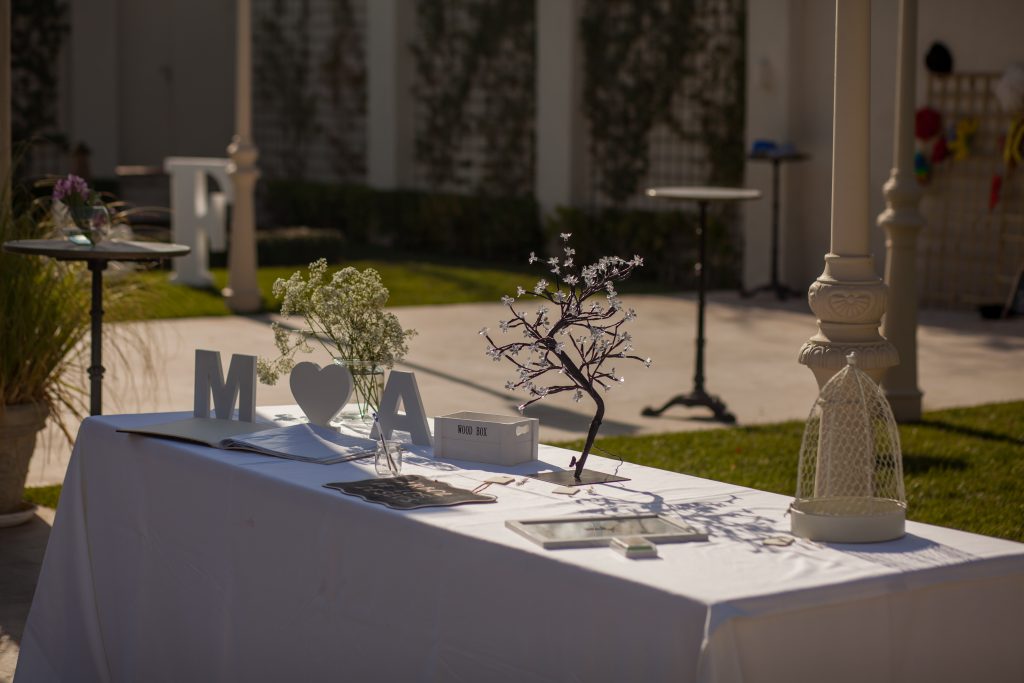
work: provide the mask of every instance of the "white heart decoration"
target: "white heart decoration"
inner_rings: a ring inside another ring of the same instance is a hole
[[[290,375],[290,389],[295,400],[311,423],[326,426],[342,409],[347,403],[353,391],[353,381],[348,369],[335,363],[321,368],[317,364],[310,362],[302,362],[295,365]]]

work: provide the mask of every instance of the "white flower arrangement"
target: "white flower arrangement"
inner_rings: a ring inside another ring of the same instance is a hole
[[[606,391],[625,380],[614,368],[604,369],[605,362],[614,358],[637,360],[649,368],[652,359],[635,355],[632,336],[621,327],[637,317],[634,308],[624,309],[614,284],[628,279],[634,270],[644,264],[640,255],[628,261],[616,256],[602,257],[596,263],[579,268],[574,261],[575,250],[568,244],[571,233],[561,233],[564,257],[539,258],[532,251],[527,262],[544,264],[555,278],[552,285],[542,277],[530,291],[518,286],[515,297],[507,295],[500,300],[511,310],[512,317],[499,323],[502,334],[519,329],[525,340],[497,345],[486,326],[478,332],[488,343],[485,353],[496,362],[506,359],[515,366],[517,374],[504,385],[510,391],[524,389],[531,397],[518,407],[521,412],[536,401],[561,392],[573,391],[573,399],[579,403],[585,394],[595,402],[596,410],[582,453],[570,463],[579,479],[603,418],[605,405],[599,389]],[[532,315],[518,311],[515,304],[528,297],[544,300],[554,306],[557,316],[553,317],[550,306],[542,303]],[[551,372],[557,373],[556,384],[540,385],[537,380]]]
[[[261,382],[273,385],[282,373],[290,372],[295,365],[294,354],[299,351],[310,353],[313,349],[310,341],[316,341],[334,358],[368,363],[380,372],[403,359],[408,350],[408,339],[417,334],[413,329],[403,330],[396,315],[384,310],[389,294],[377,271],[371,268],[361,271],[348,266],[329,275],[326,260],[320,259],[310,264],[307,279],[301,270],[294,273],[287,279],[278,279],[273,286],[273,295],[282,300],[281,313],[286,316],[301,316],[305,326],[297,330],[275,322],[272,326],[276,346],[280,354],[275,360],[258,359],[257,372]],[[359,378],[354,374],[355,389],[360,391]]]

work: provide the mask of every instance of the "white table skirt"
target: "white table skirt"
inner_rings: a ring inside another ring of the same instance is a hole
[[[787,497],[629,464],[619,467],[629,482],[585,488],[569,499],[539,481],[489,488],[497,504],[395,511],[323,488],[322,483],[372,477],[371,461],[322,466],[117,433],[115,428],[171,420],[168,414],[89,418],[82,423],[21,647],[16,681],[554,681],[1023,681],[1024,661],[1020,620],[1024,610],[1024,545],[927,525],[908,523],[908,536],[897,542],[853,547],[800,541],[782,548],[763,545],[764,538],[788,531]],[[546,551],[503,527],[506,520],[642,511],[660,512],[707,528],[710,541],[659,546],[660,560],[630,561],[604,549]],[[405,469],[469,489],[495,472],[536,472],[536,465],[508,469],[439,462],[413,455]],[[565,468],[571,453],[542,445],[541,460]],[[593,457],[592,468],[611,472],[618,462]]]

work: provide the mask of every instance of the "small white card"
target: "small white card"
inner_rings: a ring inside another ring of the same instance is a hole
[[[565,486],[561,486],[552,490],[553,493],[558,494],[569,496],[573,496],[578,492],[578,488],[574,487]]]
[[[493,475],[485,480],[487,483],[501,485],[506,485],[514,481],[516,479],[514,477],[506,475]]]

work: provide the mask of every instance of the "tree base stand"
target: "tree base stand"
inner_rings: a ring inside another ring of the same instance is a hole
[[[668,408],[675,405],[681,405],[689,407],[698,406],[703,406],[711,409],[715,420],[733,425],[736,421],[736,417],[727,410],[725,404],[717,397],[709,394],[702,390],[697,389],[690,393],[675,396],[658,409],[647,407],[642,412],[642,416],[659,416]]]
[[[585,469],[581,473],[579,480],[575,476],[575,471],[571,470],[547,472],[529,475],[529,477],[552,484],[569,487],[625,481],[630,480],[626,477]]]

